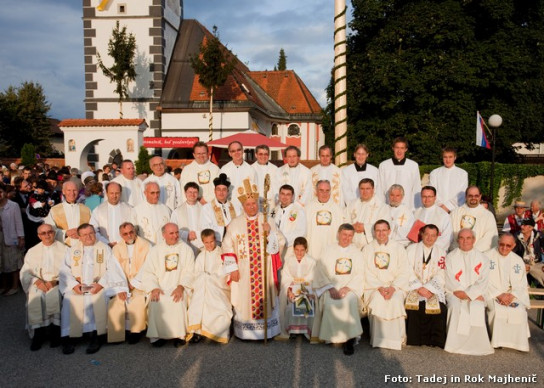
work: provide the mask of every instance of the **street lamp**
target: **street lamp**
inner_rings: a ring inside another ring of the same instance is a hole
[[[494,198],[493,194],[494,182],[495,158],[496,150],[496,138],[497,128],[501,126],[503,121],[501,116],[497,114],[493,114],[495,115],[490,116],[488,120],[488,124],[492,129],[492,162],[491,166],[490,187],[490,195],[492,203],[493,203]]]

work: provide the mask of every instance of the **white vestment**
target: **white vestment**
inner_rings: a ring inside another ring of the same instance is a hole
[[[203,246],[200,234],[201,232],[200,226],[202,205],[198,202],[194,205],[190,205],[186,202],[185,202],[173,211],[171,215],[170,222],[174,223],[178,226],[180,233],[180,239],[189,245],[193,250],[195,257],[197,256]],[[196,239],[189,241],[188,236],[191,231],[196,232]]]
[[[447,212],[435,204],[428,208],[422,207],[416,209],[414,217],[426,224],[434,224],[439,230],[439,236],[436,243],[446,251],[448,251],[453,239],[453,233],[451,219]]]
[[[164,242],[159,243],[151,249],[141,270],[143,288],[149,294],[155,289],[161,289],[159,301],[150,301],[148,307],[148,323],[147,336],[153,342],[159,339],[171,339],[176,338],[185,339],[187,332],[187,307],[189,290],[192,286],[192,282],[194,263],[194,255],[192,249],[182,241],[178,241],[175,245],[168,245]],[[180,285],[184,288],[182,299],[174,303],[172,292]]]
[[[96,330],[99,336],[106,333],[108,299],[122,292],[128,292],[128,287],[125,276],[119,262],[115,259],[109,246],[98,241],[92,246],[83,246],[79,241],[67,250],[60,272],[59,290],[64,297],[61,312],[61,336],[80,337],[84,333]],[[73,288],[78,285],[90,285],[97,282],[104,288],[96,294],[85,293],[82,295],[74,293]]]
[[[145,293],[143,289],[141,269],[147,258],[151,245],[148,241],[141,237],[137,237],[134,244],[129,245],[122,239],[113,247],[112,252],[115,257],[118,261],[125,275],[130,291],[127,301],[115,300],[110,301],[110,308],[108,312],[110,318],[109,322],[118,327],[121,335],[120,341],[124,339],[124,329],[136,334],[146,329],[147,317],[147,302]],[[119,303],[120,307],[112,305]]]
[[[122,186],[121,199],[122,202],[125,202],[134,207],[146,200],[142,194],[143,190],[143,182],[139,178],[135,178],[131,180],[126,178],[121,173],[111,181],[116,182]]]
[[[366,245],[373,241],[373,227],[375,222],[381,219],[389,221],[391,218],[389,207],[374,195],[369,201],[363,201],[360,199],[354,200],[345,210],[345,218],[350,224],[361,223],[364,225],[364,232],[355,234],[353,241],[356,246],[361,249]]]
[[[379,244],[377,240],[374,240],[363,248],[363,257],[365,265],[365,281],[364,302],[368,310],[371,334],[371,346],[399,350],[406,341],[406,337],[404,300],[408,289],[408,285],[411,272],[409,268],[405,248],[397,242],[389,240],[386,244]],[[386,300],[379,291],[379,287],[394,287],[395,291],[390,299]]]
[[[437,296],[439,302],[446,304],[445,295],[445,263],[446,251],[440,246],[436,244],[430,248],[425,246],[422,242],[410,245],[406,250],[408,262],[408,266],[411,272],[411,276],[409,280],[409,291],[420,289],[422,286]],[[419,294],[419,301],[423,301],[427,299]],[[425,264],[424,260],[429,260]]]
[[[493,247],[497,246],[498,238],[498,232],[495,218],[492,213],[481,205],[471,208],[464,204],[450,213],[453,231],[453,241],[449,249],[457,248],[457,236],[460,230],[464,228],[472,229],[475,234],[476,240],[473,247],[481,252],[485,252]]]
[[[214,198],[212,201],[207,203],[202,207],[199,227],[200,231],[207,229],[211,229],[215,231],[216,242],[220,244],[221,243],[226,232],[226,228],[233,219],[240,214],[240,210],[232,201],[228,201],[222,204]]]
[[[134,217],[133,208],[126,203],[120,201],[117,205],[113,205],[106,201],[101,204],[94,209],[91,215],[90,223],[95,228],[97,239],[107,244],[121,240],[119,229],[120,224],[124,222],[130,222],[134,223]]]
[[[406,158],[403,165],[395,165],[391,159],[388,159],[380,163],[379,167],[381,190],[382,188],[381,198],[388,202],[388,189],[394,184],[400,184],[403,188],[405,193],[403,201],[410,209],[414,209],[420,206],[421,202],[420,194],[421,188],[421,178],[418,164],[414,161]],[[376,190],[376,195],[381,195],[377,192]]]
[[[240,281],[231,283],[231,301],[234,308],[234,332],[237,338],[255,340],[264,339],[264,314],[266,308],[268,325],[267,330],[268,339],[280,334],[279,312],[277,300],[277,290],[274,285],[273,264],[272,255],[279,253],[284,244],[284,240],[273,222],[269,222],[271,228],[268,238],[268,246],[264,246],[263,221],[263,215],[259,213],[256,217],[247,217],[245,213],[234,219],[228,226],[222,247],[224,254],[234,254],[236,258],[240,277]],[[263,267],[267,272],[267,285],[264,284],[264,274]],[[266,286],[266,307],[263,299]],[[265,268],[265,250],[267,254]]]
[[[227,283],[227,276],[223,268],[223,263],[221,257],[222,252],[220,247],[216,247],[213,251],[203,250],[196,259],[193,272],[192,293],[188,309],[188,332],[199,334],[218,342],[227,343],[230,336],[230,327],[233,314],[230,299],[230,287]]]
[[[445,350],[452,353],[475,355],[485,355],[494,353],[489,340],[487,329],[485,323],[485,301],[475,300],[480,296],[485,298],[488,284],[490,267],[489,259],[476,249],[466,252],[457,248],[449,253],[446,258],[446,298],[448,306],[447,335]],[[452,293],[455,291],[464,291],[471,300],[461,300]]]
[[[184,186],[189,182],[193,182],[199,184],[199,198],[204,198],[206,202],[209,202],[215,198],[213,181],[219,174],[219,167],[209,160],[203,164],[199,164],[195,159],[191,163],[183,168],[180,177],[181,201],[186,201]]]
[[[383,191],[380,180],[379,170],[374,166],[369,164],[365,164],[365,171],[357,171],[355,163],[342,168],[341,175],[343,198],[347,207],[348,205],[356,199],[360,198],[359,184],[362,179],[368,178],[373,180],[374,184],[375,193],[382,193]]]
[[[164,173],[163,175],[159,177],[153,174],[147,177],[144,181],[142,185],[142,191],[145,192],[145,185],[149,182],[154,182],[159,185],[160,191],[159,203],[164,204],[172,211],[181,204],[182,200],[181,201],[182,195],[179,181],[172,175],[168,173]]]
[[[269,211],[276,206],[277,198],[279,191],[279,181],[277,173],[278,167],[270,162],[264,165],[262,165],[256,162],[251,165],[255,172],[256,178],[256,182],[259,194],[259,201],[260,211],[264,210],[263,209],[264,193],[264,181],[267,173],[270,177],[270,186],[268,194],[267,192],[268,204],[268,209]]]
[[[320,257],[323,250],[330,245],[336,243],[336,238],[339,226],[345,222],[344,211],[330,199],[325,203],[320,203],[316,197],[307,205],[305,209],[307,226],[306,230],[306,234],[308,242],[308,254],[313,257]]]
[[[523,260],[512,251],[506,256],[502,256],[496,248],[485,252],[490,262],[489,282],[486,297],[489,324],[492,337],[491,344],[494,348],[505,347],[527,352],[529,348],[528,338],[530,335],[527,317],[527,310],[530,306],[527,278]],[[509,306],[501,305],[496,298],[503,293],[510,293],[516,297]]]
[[[145,201],[134,208],[135,217],[134,222],[137,227],[138,235],[145,238],[153,244],[156,244],[163,241],[161,228],[170,221],[171,210],[165,205],[161,203],[151,204]]]
[[[294,201],[299,203],[300,205],[305,206],[311,201],[313,195],[314,189],[312,186],[312,179],[310,170],[300,163],[295,167],[291,167],[287,164],[285,164],[278,169],[278,178],[280,187],[285,184],[291,185],[294,189]]]
[[[237,166],[231,161],[226,164],[220,169],[220,174],[224,172],[227,176],[231,184],[229,188],[229,198],[236,208],[242,208],[240,201],[238,199],[239,194],[238,190],[239,186],[243,188],[243,183],[245,179],[249,179],[251,184],[257,185],[257,176],[254,169],[247,162],[243,161],[241,165]]]
[[[306,213],[303,207],[296,203],[293,203],[283,209],[280,204],[276,206],[271,215],[276,225],[286,240],[286,247],[291,247],[297,237],[306,237],[307,224]]]
[[[444,166],[434,169],[430,174],[430,186],[433,186],[437,192],[437,206],[444,205],[451,211],[465,203],[465,191],[468,186],[468,173],[464,170],[454,165],[450,169]]]
[[[281,338],[288,338],[290,334],[302,334],[313,343],[318,342],[320,317],[322,312],[318,297],[323,292],[322,288],[330,283],[318,268],[316,260],[307,255],[303,256],[299,263],[294,253],[289,253],[285,258],[283,268],[281,272],[280,305]],[[288,296],[288,289],[295,295],[295,301],[290,300]],[[316,290],[322,291],[319,295]],[[298,307],[299,303],[302,308]]]
[[[340,168],[335,165],[331,163],[331,164],[327,166],[323,166],[320,164],[315,165],[310,169],[311,173],[312,181],[313,192],[312,194],[314,198],[316,195],[316,185],[319,180],[326,180],[330,182],[331,188],[331,197],[334,203],[338,204],[342,209],[345,205],[342,189],[342,173]]]
[[[27,327],[32,337],[33,330],[42,327],[46,327],[52,324],[60,326],[60,296],[58,285],[45,292],[44,292],[34,285],[36,281],[41,280],[46,282],[51,281],[58,281],[60,270],[65,254],[66,246],[58,241],[54,241],[52,245],[46,246],[41,242],[28,250],[25,256],[23,265],[20,271],[20,278],[22,287],[27,296]]]
[[[55,239],[63,243],[68,246],[71,246],[73,242],[71,238],[66,236],[66,230],[75,229],[84,223],[89,222],[91,216],[91,212],[89,208],[82,204],[74,203],[71,204],[64,201],[63,202],[52,207],[49,213],[44,219],[44,223],[52,226],[55,232]]]
[[[405,247],[412,242],[407,238],[407,237],[415,221],[415,218],[412,210],[411,210],[405,205],[401,203],[400,205],[395,207],[390,205],[389,208],[391,218],[388,220],[390,223],[391,233],[390,238],[395,241],[396,241]]]
[[[321,340],[333,343],[342,343],[354,338],[359,338],[363,331],[360,320],[360,315],[364,285],[364,263],[362,254],[358,248],[352,244],[346,247],[341,247],[337,243],[330,245],[320,253],[317,265],[323,276],[328,279],[329,285],[318,290],[318,295],[322,294],[320,300],[323,311],[319,334]],[[347,286],[351,291],[340,299],[333,299],[327,291],[331,286],[338,290]]]

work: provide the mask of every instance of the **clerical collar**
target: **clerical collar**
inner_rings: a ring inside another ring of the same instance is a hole
[[[289,166],[289,165],[287,166],[291,169],[294,169],[298,167],[300,165],[298,164],[295,166]]]
[[[228,200],[223,203],[224,202],[220,202],[216,197],[215,200],[216,201],[218,205],[223,205],[223,206],[227,204]]]
[[[293,203],[292,203],[288,205],[284,207],[284,206],[280,204],[280,209],[284,210],[285,208],[285,210],[289,208]]]
[[[366,171],[367,163],[365,162],[364,164],[360,165],[356,163],[354,163],[355,168],[357,172],[362,172]]]
[[[406,158],[405,158],[398,160],[394,158],[392,158],[393,164],[396,165],[404,165],[406,160]]]
[[[72,206],[77,205],[77,202],[69,203],[71,202],[65,201],[63,202],[66,204]]]
[[[257,219],[258,215],[257,213],[255,216],[250,216],[246,214],[246,218],[249,220],[253,220]]]

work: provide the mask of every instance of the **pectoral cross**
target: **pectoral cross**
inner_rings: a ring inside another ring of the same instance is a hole
[[[494,261],[490,261],[490,268],[492,271],[495,267],[495,263]]]
[[[519,274],[521,269],[521,266],[518,264],[517,264],[513,267],[514,269],[516,274]]]
[[[403,213],[401,217],[399,217],[398,221],[399,219],[399,226],[403,226],[403,224],[406,219],[405,215]]]

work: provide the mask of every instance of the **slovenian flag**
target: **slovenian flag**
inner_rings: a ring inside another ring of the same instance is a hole
[[[482,147],[484,147],[491,150],[491,146],[486,136],[485,130],[486,126],[485,122],[484,121],[479,112],[477,112],[476,134],[476,145]]]

